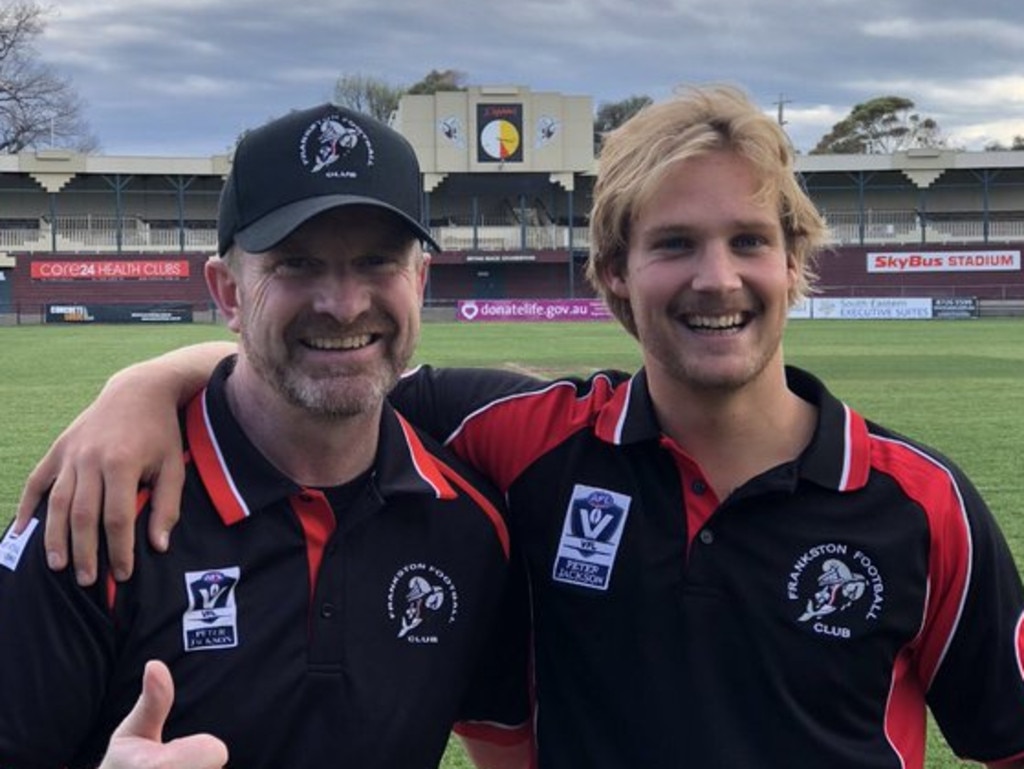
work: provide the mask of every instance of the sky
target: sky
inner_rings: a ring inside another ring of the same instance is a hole
[[[461,71],[468,86],[519,85],[534,91],[590,96],[595,107],[639,94],[666,100],[679,85],[720,82],[742,86],[765,111],[781,117],[797,150],[806,152],[857,104],[885,94],[909,98],[921,116],[935,119],[953,147],[977,150],[994,141],[1007,145],[1024,132],[1024,2],[1018,0],[564,0],[105,0],[44,0],[47,27],[34,46],[41,60],[69,81],[84,104],[84,116],[104,155],[203,157],[227,152],[241,132],[294,109],[330,100],[338,77],[363,74],[396,86],[411,86],[433,69]]]

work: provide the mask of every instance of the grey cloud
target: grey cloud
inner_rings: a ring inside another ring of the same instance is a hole
[[[211,154],[225,150],[241,130],[287,110],[329,98],[336,77],[357,72],[407,86],[435,67],[465,71],[471,84],[522,84],[535,90],[590,95],[596,104],[642,94],[665,99],[676,84],[725,80],[743,85],[767,110],[783,99],[796,145],[807,149],[857,102],[888,92],[913,98],[922,113],[935,116],[946,131],[980,136],[993,129],[1004,142],[1024,131],[1024,110],[1019,83],[1024,81],[1024,4],[1016,0],[982,0],[969,6],[957,0],[891,0],[882,4],[837,0],[792,0],[783,5],[754,0],[646,0],[640,4],[609,0],[529,0],[493,2],[478,0],[307,0],[303,3],[195,0],[64,0],[39,47],[41,55],[75,83],[88,107],[87,118],[109,154]]]

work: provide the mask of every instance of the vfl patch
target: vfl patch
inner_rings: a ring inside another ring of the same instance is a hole
[[[0,566],[15,571],[29,541],[39,523],[39,519],[32,517],[21,534],[15,534],[11,527],[0,542]]]
[[[843,543],[824,543],[811,548],[799,557],[793,565],[787,583],[787,597],[794,609],[795,622],[813,633],[843,639],[850,639],[861,635],[869,625],[880,618],[884,605],[885,596],[884,581],[873,559],[863,551]]]
[[[412,563],[401,567],[391,579],[387,599],[387,610],[389,618],[397,624],[397,637],[411,644],[439,644],[442,630],[456,621],[459,607],[459,594],[453,582],[447,574],[435,566],[421,563]]]
[[[185,652],[232,648],[238,646],[237,612],[235,590],[240,579],[240,567],[233,567],[188,572],[184,574],[188,604],[182,619],[183,644]]]
[[[608,589],[617,552],[631,501],[631,497],[615,492],[576,483],[564,519],[562,533],[554,561],[552,578],[556,581],[602,591]]]

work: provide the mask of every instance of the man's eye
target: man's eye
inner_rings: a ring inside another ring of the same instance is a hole
[[[675,236],[657,239],[653,245],[655,250],[677,251],[686,249],[690,246],[689,241],[682,237]]]
[[[761,247],[765,245],[767,241],[764,237],[757,235],[741,235],[734,238],[733,241],[734,246],[738,248],[747,250]]]
[[[276,271],[287,274],[293,274],[307,272],[313,269],[314,264],[312,260],[301,257],[294,257],[279,260],[275,265]]]
[[[386,254],[370,254],[363,257],[359,260],[359,267],[364,270],[373,271],[388,270],[399,266],[402,260],[395,256]]]

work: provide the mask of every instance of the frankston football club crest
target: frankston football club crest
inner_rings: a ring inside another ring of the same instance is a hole
[[[884,604],[884,583],[878,568],[871,557],[860,549],[841,543],[824,543],[809,549],[792,565],[787,584],[787,597],[795,608],[796,622],[815,634],[843,639],[849,639],[857,636],[880,617]]]
[[[189,608],[184,612],[182,624],[184,648],[186,652],[231,648],[238,646],[237,611],[235,591],[240,579],[240,567],[233,567],[186,572],[185,584]]]
[[[404,566],[396,572],[390,583],[387,600],[388,617],[396,624],[396,637],[412,644],[438,644],[444,628],[456,621],[459,605],[458,591],[447,574],[434,566],[421,563],[412,563]]]
[[[438,126],[438,130],[441,136],[449,143],[461,149],[465,148],[467,145],[466,133],[461,120],[456,116],[448,116],[439,121]]]
[[[536,123],[536,136],[535,145],[537,149],[542,148],[553,141],[555,137],[559,132],[561,127],[561,123],[557,118],[547,115],[540,116]]]
[[[575,484],[563,522],[562,532],[554,562],[552,576],[555,581],[591,589],[605,591],[609,587],[617,552],[631,501],[630,497],[616,492],[580,484]]]
[[[300,144],[300,157],[304,166],[313,174],[324,174],[329,177],[357,177],[361,167],[373,166],[374,152],[368,138],[359,125],[337,114],[319,119],[308,127],[302,136]]]

